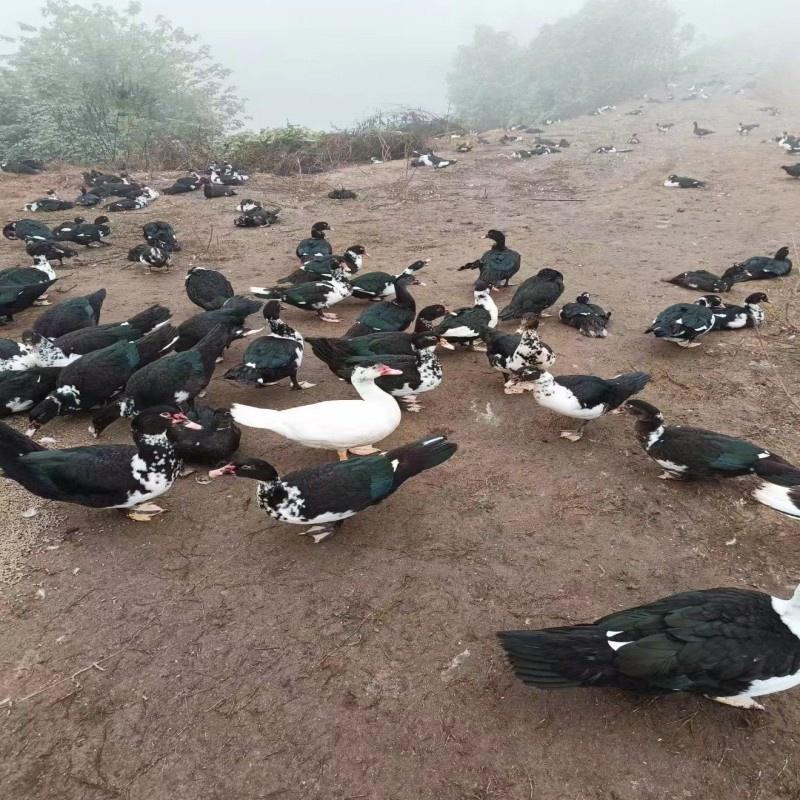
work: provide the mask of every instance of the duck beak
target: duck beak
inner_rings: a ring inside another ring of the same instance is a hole
[[[394,369],[386,365],[381,365],[380,370],[380,376],[393,376],[402,375],[402,370]]]
[[[216,479],[225,476],[229,474],[234,474],[230,471],[231,465],[226,465],[222,467],[208,471],[208,477],[211,479]]]
[[[39,422],[32,421],[29,428],[25,430],[25,435],[29,437],[33,437],[41,426]]]
[[[190,430],[202,430],[202,426],[199,424],[190,420],[183,412],[178,412],[173,414],[172,414],[170,418],[173,424],[179,424]]]

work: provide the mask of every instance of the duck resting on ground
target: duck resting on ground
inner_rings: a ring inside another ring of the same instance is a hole
[[[715,133],[713,130],[700,127],[696,121],[693,124],[693,131],[694,135],[701,138]]]
[[[333,231],[333,229],[326,221],[320,221],[312,225],[310,237],[302,240],[298,244],[295,251],[302,264],[316,256],[325,256],[333,254],[332,246],[325,236],[325,231]]]
[[[785,246],[779,249],[773,257],[755,256],[733,265],[724,272],[722,278],[733,283],[754,280],[768,279],[787,276],[791,271],[793,262],[789,258],[789,248]]]
[[[281,305],[278,300],[271,300],[264,303],[263,314],[270,331],[267,335],[255,339],[249,343],[242,357],[242,363],[230,369],[225,373],[224,378],[244,386],[261,387],[273,385],[286,378],[290,380],[292,389],[297,390],[313,388],[314,384],[297,380],[297,373],[302,363],[304,352],[304,343],[302,335],[280,319]]]
[[[401,411],[396,401],[374,383],[380,376],[401,375],[400,371],[380,363],[373,366],[354,368],[350,383],[362,399],[328,401],[282,410],[265,409],[234,403],[231,410],[234,420],[248,427],[270,430],[290,440],[308,447],[337,451],[341,460],[347,459],[347,451],[360,455],[375,452],[373,445],[390,435],[400,423]]]
[[[534,314],[526,314],[515,336],[491,329],[485,331],[483,337],[487,345],[487,358],[491,366],[502,373],[504,377],[504,393],[509,394],[518,394],[524,391],[527,386],[519,383],[521,374],[528,368],[534,367],[543,368],[552,366],[555,362],[555,354],[549,346],[541,341],[538,335],[539,317]]]
[[[505,235],[500,231],[492,229],[482,238],[492,240],[493,244],[490,250],[484,253],[478,260],[464,264],[459,270],[480,269],[480,280],[495,287],[501,284],[506,288],[512,285],[508,282],[519,271],[521,264],[521,257],[519,253],[507,247]]]
[[[57,450],[49,450],[0,422],[0,465],[6,478],[13,480],[33,494],[46,499],[104,509],[113,508],[127,510],[129,518],[144,522],[163,509],[148,502],[168,492],[179,473],[181,466],[169,434],[171,427],[179,425],[196,426],[175,408],[151,408],[132,423],[133,445],[84,446]]]
[[[674,343],[686,348],[696,347],[701,344],[696,339],[713,329],[714,321],[713,315],[710,309],[704,305],[698,304],[679,303],[671,305],[659,313],[645,333],[653,333],[657,338]]]
[[[36,241],[48,241],[55,238],[52,230],[46,225],[38,220],[26,218],[9,222],[5,224],[2,230],[4,238],[9,240]]]
[[[24,210],[32,212],[41,211],[50,212],[66,210],[74,208],[74,203],[66,201],[62,201],[54,190],[49,190],[46,197],[38,199],[24,205]]]
[[[761,291],[750,295],[745,299],[744,307],[730,304],[711,305],[714,321],[714,330],[738,329],[748,327],[758,327],[765,321],[766,315],[764,310],[760,307],[760,303],[770,303],[767,295]]]
[[[667,425],[663,415],[655,406],[640,400],[630,400],[624,407],[636,420],[635,429],[637,438],[647,454],[663,468],[662,479],[687,480],[733,477],[754,474],[761,479],[761,483],[752,496],[759,502],[791,517],[800,518],[800,469],[766,449],[739,438],[695,427]]]
[[[629,398],[643,389],[650,379],[650,375],[642,372],[625,373],[610,379],[604,379],[589,375],[571,375],[553,376],[549,372],[529,367],[520,378],[527,382],[532,382],[534,398],[539,405],[564,416],[583,420],[577,431],[561,430],[561,437],[576,442],[582,438],[584,429],[589,422],[608,413],[621,413],[621,407]]]
[[[476,346],[475,342],[485,337],[487,331],[496,328],[498,319],[498,309],[491,296],[491,287],[479,279],[475,282],[473,294],[475,304],[471,307],[465,307],[449,313],[432,329],[439,337],[452,345],[456,344],[483,351],[487,350],[486,345]]]
[[[674,174],[670,174],[665,180],[663,185],[668,188],[701,188],[706,185],[705,181],[700,180],[685,176],[681,176]]]
[[[525,313],[535,313],[546,317],[545,311],[556,302],[564,290],[563,275],[559,271],[545,267],[535,275],[524,280],[516,290],[509,304],[499,312],[499,319],[504,320],[520,319]]]
[[[574,303],[566,303],[559,312],[561,322],[577,329],[583,335],[590,338],[598,337],[603,338],[607,336],[607,324],[611,314],[599,306],[590,302],[590,295],[584,291],[576,299]]]
[[[457,446],[441,435],[431,434],[424,438],[383,453],[345,461],[325,463],[291,473],[281,478],[270,464],[258,459],[230,463],[208,474],[213,478],[230,475],[258,480],[257,498],[259,506],[271,517],[279,521],[299,525],[312,525],[302,534],[311,534],[315,544],[328,539],[340,529],[344,521],[371,506],[378,504],[395,492],[405,481],[423,471],[444,463],[456,452]]]
[[[370,272],[357,276],[350,281],[353,291],[352,297],[374,301],[379,300],[387,300],[396,295],[396,281],[403,276],[410,276],[414,278],[410,285],[425,285],[415,277],[417,272],[430,262],[430,258],[415,261],[395,276],[385,272]]]
[[[498,634],[514,673],[525,683],[545,690],[579,687],[611,687],[633,692],[663,694],[682,692],[700,695],[729,706],[764,710],[754,698],[800,685],[800,585],[789,600],[748,589],[720,588],[684,592],[605,616],[592,623],[537,630],[504,631]]]
[[[234,219],[234,226],[242,228],[255,228],[268,227],[277,223],[279,219],[279,214],[278,210],[272,210],[264,209],[259,207],[246,212],[242,214]]]
[[[171,264],[171,252],[161,247],[147,244],[139,244],[128,251],[127,260],[134,263],[140,263],[144,265],[146,274],[152,274],[153,270],[168,272]]]
[[[731,286],[731,282],[712,273],[704,270],[697,270],[693,271],[685,271],[674,277],[665,281],[665,282],[680,286],[684,288],[707,292],[726,292],[730,290]]]

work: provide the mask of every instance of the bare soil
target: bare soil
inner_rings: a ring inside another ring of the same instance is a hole
[[[185,478],[162,500],[169,512],[146,526],[109,513],[46,503],[2,481],[5,558],[14,565],[2,593],[0,796],[22,800],[233,800],[280,799],[463,800],[800,798],[798,691],[767,698],[767,713],[742,712],[693,697],[644,698],[611,691],[538,692],[513,679],[493,635],[498,629],[574,623],[684,589],[725,585],[752,586],[786,596],[800,576],[798,525],[749,499],[749,480],[686,486],[657,480],[658,468],[639,450],[627,417],[601,419],[577,445],[558,439],[561,422],[527,396],[508,396],[482,353],[444,353],[445,384],[422,399],[424,412],[406,416],[387,446],[443,430],[461,447],[452,461],[411,481],[389,501],[349,522],[339,536],[318,546],[264,517],[254,502],[255,484],[233,479],[204,486]],[[644,395],[672,420],[746,436],[797,462],[798,275],[765,286],[772,301],[765,329],[711,335],[690,352],[642,334],[657,311],[692,294],[660,281],[690,267],[721,271],[734,261],[796,243],[800,187],[778,168],[791,160],[765,138],[800,127],[800,107],[771,119],[754,110],[774,99],[767,93],[646,106],[644,115],[576,119],[551,129],[574,143],[565,153],[518,162],[504,158],[515,146],[479,145],[448,170],[409,170],[400,162],[342,169],[329,175],[286,179],[257,175],[240,194],[279,202],[283,222],[265,231],[233,228],[233,200],[162,196],[149,210],[113,216],[113,247],[84,253],[60,283],[73,295],[108,288],[104,320],[122,319],[155,301],[168,304],[179,321],[195,311],[183,292],[184,271],[195,262],[220,268],[239,290],[270,283],[295,267],[294,246],[317,219],[331,222],[336,249],[363,242],[371,254],[367,269],[399,270],[418,257],[431,257],[417,303],[469,304],[473,275],[455,269],[486,249],[481,234],[500,227],[523,256],[523,277],[549,265],[566,274],[565,302],[585,290],[613,313],[610,337],[592,341],[549,318],[541,333],[558,354],[557,372],[609,375],[642,368],[654,376]],[[353,394],[308,352],[301,377],[318,385],[301,396],[281,386],[255,392],[213,380],[208,399],[217,406],[239,401],[280,408]],[[144,221],[171,220],[185,245],[171,274],[147,276],[124,260]],[[30,178],[0,176],[0,217],[19,218],[21,205],[51,187],[75,194],[78,168]],[[283,472],[328,458],[262,431],[246,430],[242,453],[267,458]],[[331,326],[290,308],[285,317],[308,335],[342,332],[363,307],[351,300],[337,306],[343,325]],[[47,426],[58,447],[88,441],[85,419],[67,419]],[[671,171],[706,179],[704,191],[667,190],[660,184]],[[623,144],[634,130],[643,142],[624,155],[593,155],[598,144]],[[18,244],[1,241],[1,266],[27,262]],[[359,192],[357,201],[329,201],[325,193],[340,184]],[[719,132],[702,141],[690,134],[694,118]],[[1,332],[15,336],[31,323],[31,311]],[[739,121],[762,123],[749,138],[734,133]],[[110,428],[105,440],[127,441],[126,427]],[[655,133],[656,120],[677,123],[669,136]],[[729,297],[740,302],[753,285],[738,285]],[[222,367],[234,362],[244,345],[237,342]],[[455,145],[433,143],[443,155]]]

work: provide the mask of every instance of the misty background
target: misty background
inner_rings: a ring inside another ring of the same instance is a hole
[[[512,33],[520,42],[528,42],[541,27],[580,9],[584,0],[561,0],[557,4],[540,0],[506,0],[502,3],[488,3],[483,0],[408,0],[403,4],[347,0],[335,3],[318,0],[298,0],[290,5],[272,0],[243,0],[225,5],[216,0],[141,0],[142,18],[150,21],[160,14],[211,46],[213,58],[232,71],[230,81],[247,102],[245,126],[254,129],[283,125],[287,122],[317,129],[349,126],[380,108],[419,107],[439,113],[448,110],[446,78],[458,46],[470,42],[477,24]],[[744,34],[768,42],[796,40],[800,13],[797,4],[788,0],[762,0],[758,3],[714,0],[673,0],[672,5],[682,13],[681,22],[696,26],[694,46]],[[42,22],[37,5],[0,0],[4,33],[16,35],[16,21],[35,26]],[[0,43],[0,52],[9,52],[13,45]]]

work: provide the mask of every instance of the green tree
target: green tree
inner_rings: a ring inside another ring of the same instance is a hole
[[[219,138],[241,125],[242,103],[226,81],[229,73],[213,61],[208,47],[160,16],[150,26],[138,18],[140,7],[134,2],[122,11],[98,4],[88,8],[63,0],[48,0],[43,9],[43,23],[38,29],[22,30],[15,49],[0,69],[0,153],[6,157],[22,155],[69,160],[153,164],[208,152]]]

